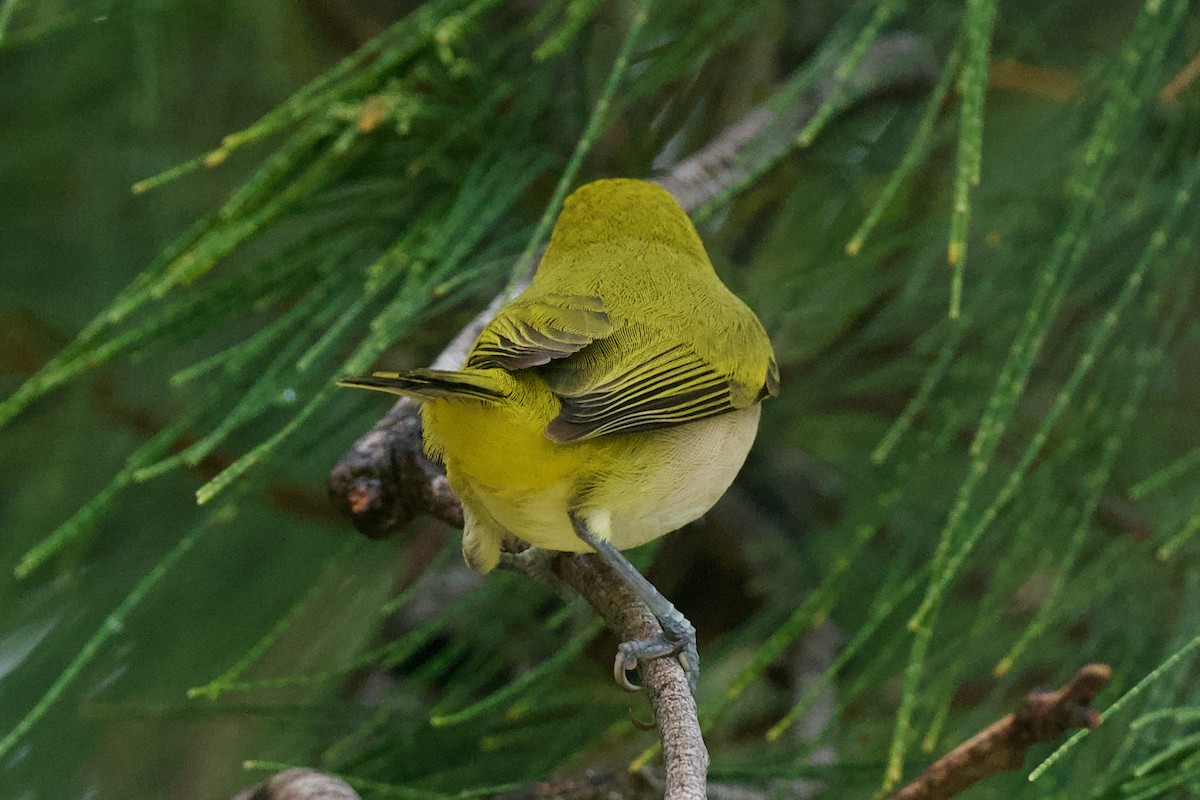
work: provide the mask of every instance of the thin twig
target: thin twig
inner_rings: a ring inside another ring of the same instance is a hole
[[[417,514],[428,514],[461,528],[463,511],[444,476],[423,454],[419,416],[414,403],[402,399],[340,459],[330,476],[329,489],[333,505],[347,514],[362,533],[376,539],[398,534]],[[689,212],[741,183],[754,167],[741,157],[753,145],[752,162],[775,158],[824,103],[831,84],[827,80],[813,93],[798,99],[794,107],[782,111],[757,108],[717,137],[701,151],[658,180]],[[708,759],[687,678],[675,659],[659,659],[646,664],[642,676],[662,734],[665,769],[664,789],[667,800],[705,800]],[[625,590],[623,584],[600,561],[585,555],[557,554],[551,568],[583,597],[623,641],[645,638],[658,632],[658,623]],[[843,104],[910,84],[928,82],[938,71],[927,45],[908,33],[879,38],[843,91]],[[438,369],[459,368],[476,336],[508,298],[500,295],[454,339],[433,365]]]
[[[1180,93],[1200,75],[1200,52],[1187,63],[1161,91],[1159,95],[1160,102],[1166,105],[1174,102]]]
[[[1103,664],[1089,664],[1080,669],[1069,683],[1057,691],[1031,693],[1016,712],[999,720],[940,758],[912,782],[890,796],[889,800],[941,800],[952,797],[990,775],[1020,768],[1030,747],[1035,743],[1055,741],[1074,728],[1093,728],[1100,723],[1100,714],[1089,706],[1091,702],[1110,680],[1112,668]]]

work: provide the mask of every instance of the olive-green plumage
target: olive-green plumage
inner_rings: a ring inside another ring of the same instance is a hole
[[[719,280],[688,217],[671,195],[654,184],[636,180],[602,180],[581,187],[567,199],[531,285],[483,330],[461,371],[419,370],[346,380],[344,384],[421,398],[427,452],[441,458],[464,507],[464,553],[470,565],[485,572],[495,566],[507,533],[547,550],[589,550],[572,529],[571,514],[583,520],[596,535],[623,550],[658,537],[702,515],[726,490],[743,463],[757,429],[760,398],[778,392],[778,375],[770,343],[756,316]]]

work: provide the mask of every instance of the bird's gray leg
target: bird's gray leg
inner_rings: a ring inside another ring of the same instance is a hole
[[[618,549],[608,542],[601,539],[589,530],[584,520],[572,513],[571,519],[576,535],[595,550],[598,555],[610,566],[625,585],[658,620],[662,628],[662,633],[648,638],[620,643],[614,666],[614,676],[619,685],[632,691],[640,688],[629,682],[627,673],[637,667],[639,662],[676,654],[686,674],[691,690],[695,693],[699,670],[699,662],[695,629],[682,613],[677,610],[628,560]]]

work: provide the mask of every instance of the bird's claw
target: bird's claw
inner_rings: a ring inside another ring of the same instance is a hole
[[[694,633],[676,638],[675,631],[665,632],[645,639],[624,642],[619,645],[614,662],[613,673],[616,683],[624,689],[633,692],[639,691],[645,687],[631,682],[628,676],[630,672],[637,669],[641,663],[666,656],[675,656],[684,671],[691,691],[695,694],[699,670],[699,658]]]
[[[634,692],[640,691],[643,687],[630,681],[628,677],[629,672],[637,669],[639,663],[637,657],[631,653],[627,645],[636,644],[631,642],[621,643],[618,648],[614,663],[613,673],[616,683],[627,691]]]

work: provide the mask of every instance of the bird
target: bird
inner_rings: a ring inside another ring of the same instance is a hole
[[[463,508],[463,555],[468,566],[485,574],[500,564],[506,544],[515,539],[541,551],[596,552],[661,623],[662,635],[620,644],[614,663],[616,681],[631,690],[628,673],[650,658],[677,656],[694,691],[700,667],[694,627],[620,552],[646,543],[701,517],[725,493],[740,470],[756,437],[762,400],[780,392],[779,370],[770,340],[757,315],[720,280],[687,213],[668,191],[649,181],[619,178],[593,181],[575,190],[566,200],[530,284],[484,327],[459,370],[418,369],[345,378],[339,385],[405,395],[419,401],[426,454],[441,462]]]

